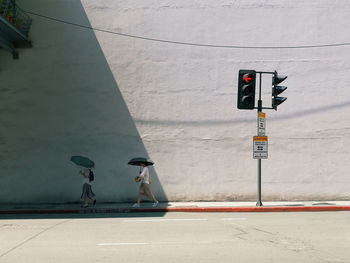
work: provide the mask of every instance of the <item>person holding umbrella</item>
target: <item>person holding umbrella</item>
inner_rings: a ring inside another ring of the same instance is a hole
[[[81,207],[85,208],[89,206],[89,200],[93,201],[93,205],[97,204],[96,203],[96,195],[93,193],[92,188],[92,183],[94,179],[94,174],[91,168],[84,168],[79,171],[79,173],[82,177],[83,175],[83,185],[81,198],[83,199],[84,203],[85,204]]]
[[[140,182],[137,201],[136,202],[133,206],[135,208],[141,207],[140,206],[142,195],[146,196],[154,201],[153,206],[153,207],[157,207],[159,203],[159,202],[155,197],[151,189],[150,183],[150,179],[149,170],[147,166],[149,165],[153,165],[153,162],[149,161],[144,158],[135,158],[130,161],[129,160],[129,164],[134,165],[139,165],[141,169],[140,173],[135,179],[136,182]]]
[[[86,157],[82,156],[72,156],[70,160],[74,163],[82,168],[79,172],[79,173],[83,178],[83,185],[81,198],[84,200],[84,204],[82,207],[86,208],[89,204],[89,200],[93,201],[93,205],[97,204],[96,203],[96,195],[93,193],[92,188],[92,183],[94,180],[94,174],[92,170],[93,169],[95,165],[93,161]]]

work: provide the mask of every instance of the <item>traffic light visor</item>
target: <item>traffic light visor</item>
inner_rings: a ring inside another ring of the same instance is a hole
[[[271,95],[276,96],[280,94],[286,90],[288,88],[284,86],[274,86],[273,89],[273,94]]]
[[[249,85],[244,85],[242,88],[242,95],[245,96],[249,95],[250,94],[254,93],[255,89],[255,86]]]
[[[276,71],[275,74],[273,78],[273,85],[277,85],[282,82],[288,77],[286,76],[278,76]]]
[[[288,99],[284,97],[277,97],[273,99],[273,108],[277,107],[279,105]]]

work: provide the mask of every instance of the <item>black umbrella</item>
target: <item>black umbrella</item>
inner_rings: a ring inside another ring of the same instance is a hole
[[[127,163],[130,165],[140,166],[141,164],[145,164],[147,166],[152,165],[155,163],[150,160],[142,157],[136,157],[138,158],[133,158]]]
[[[93,161],[86,157],[82,156],[72,156],[70,159],[72,162],[79,166],[81,166],[87,168],[93,168],[95,164],[94,163]]]

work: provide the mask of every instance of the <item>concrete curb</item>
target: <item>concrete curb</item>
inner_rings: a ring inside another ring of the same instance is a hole
[[[315,212],[338,211],[350,211],[350,206],[264,206],[260,207],[182,207],[150,208],[98,208],[64,209],[37,209],[15,210],[0,210],[0,214],[80,214],[103,213],[135,213],[158,212],[162,213],[173,212],[234,212],[238,213],[261,212]]]

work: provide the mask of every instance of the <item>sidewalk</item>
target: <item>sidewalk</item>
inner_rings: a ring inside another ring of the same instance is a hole
[[[143,212],[229,212],[301,212],[324,211],[350,211],[350,201],[321,201],[291,202],[263,202],[263,206],[259,207],[256,206],[256,202],[174,202],[160,203],[157,208],[152,207],[152,203],[142,203],[140,208],[132,208],[133,203],[97,203],[96,206],[86,208],[82,208],[80,204],[76,203],[72,204],[17,204],[13,205],[9,204],[5,205],[0,203],[0,214],[49,214],[76,213],[80,214],[91,213],[120,213]]]

